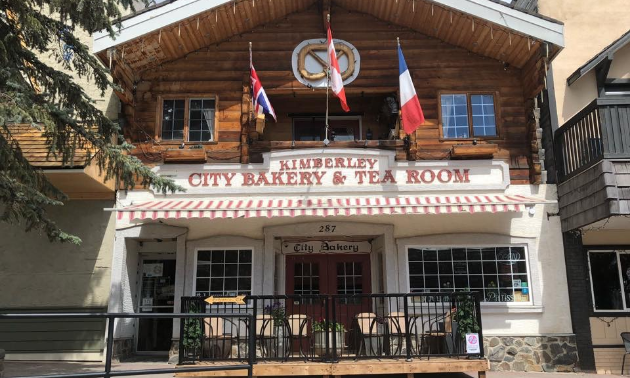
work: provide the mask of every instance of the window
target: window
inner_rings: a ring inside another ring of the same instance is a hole
[[[441,94],[440,98],[441,110],[442,136],[449,139],[460,138],[472,138],[497,137],[497,128],[494,95],[490,94],[463,94]]]
[[[325,118],[315,117],[311,118],[297,118],[293,120],[293,137],[295,141],[323,141],[325,138]],[[329,132],[328,137],[330,141],[352,141],[361,139],[360,132],[360,120],[355,117],[335,117],[335,119],[329,119]]]
[[[216,98],[182,98],[178,99],[162,99],[160,131],[161,139],[165,141],[170,140],[189,142],[206,142],[215,140],[215,115],[218,102]]]
[[[513,247],[458,248],[408,248],[408,256],[410,292],[415,293],[449,292],[470,290],[482,293],[482,301],[487,302],[530,302],[530,288],[525,247]]]
[[[164,100],[163,103],[162,130],[162,134],[161,136],[163,140],[174,140],[183,139],[185,116],[185,100]]]
[[[241,295],[247,295],[251,293],[252,259],[252,250],[204,250],[198,251],[197,260],[197,265],[195,295],[199,296],[220,295],[230,296]]]
[[[589,251],[589,267],[591,278],[593,301],[595,311],[620,311],[627,310],[630,306],[630,251]]]

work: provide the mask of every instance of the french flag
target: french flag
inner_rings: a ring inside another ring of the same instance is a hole
[[[425,122],[425,120],[420,103],[401,49],[400,44],[398,44],[399,70],[400,96],[403,129],[408,135],[412,133],[421,125]]]
[[[276,123],[277,120],[275,112],[265,92],[254,68],[253,63],[250,66],[250,78],[253,96],[253,102],[254,112],[255,116],[266,114],[271,115]]]

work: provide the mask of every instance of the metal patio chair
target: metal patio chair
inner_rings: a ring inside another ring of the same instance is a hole
[[[381,356],[383,349],[384,337],[384,333],[378,321],[376,314],[372,313],[358,313],[355,318],[358,324],[359,338],[359,349],[357,353],[357,357],[360,356],[363,350],[367,356]]]
[[[303,349],[303,341],[306,340],[306,344],[310,346],[310,336],[308,332],[308,327],[309,319],[307,315],[303,314],[293,314],[289,316],[287,321],[289,328],[290,337],[289,354],[291,354],[293,350],[294,342],[298,344],[299,355],[304,358],[305,363],[307,360],[307,355]]]
[[[403,345],[406,345],[408,333],[410,337],[411,345],[408,346],[411,354],[420,353],[423,337],[422,332],[418,332],[418,322],[419,316],[408,314],[409,320],[409,330],[407,326],[404,312],[391,312],[387,317],[390,354],[393,355],[402,355]],[[392,342],[396,339],[396,343]]]
[[[263,358],[275,356],[275,348],[277,348],[277,343],[273,343],[276,337],[273,333],[274,325],[275,327],[273,316],[264,314],[266,315],[257,315],[255,320],[256,324],[255,330],[256,334],[256,338],[258,341],[261,349],[261,353]]]
[[[451,317],[451,312],[450,310],[445,313],[435,316],[431,316],[423,322],[422,331],[423,347],[426,347],[426,353],[430,355],[435,353],[442,354],[450,349],[453,350],[452,335],[453,333]],[[449,337],[451,341],[449,345]]]
[[[226,359],[230,357],[232,348],[233,341],[238,340],[238,335],[234,335],[231,333],[225,333],[225,321],[233,325],[233,321],[218,317],[204,318],[204,348],[206,349],[208,356],[213,359]]]

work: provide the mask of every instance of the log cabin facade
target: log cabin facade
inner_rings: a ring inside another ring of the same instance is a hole
[[[467,353],[453,324],[452,307],[466,308],[452,297],[471,289],[479,299],[479,327],[465,332],[483,339],[487,359],[471,367],[460,361],[459,370],[568,370],[577,366],[567,306],[566,285],[559,221],[548,214],[556,211],[555,186],[547,183],[539,120],[547,66],[564,46],[561,23],[493,1],[246,0],[197,2],[180,0],[164,2],[122,21],[119,36],[95,35],[94,50],[121,88],[119,92],[125,137],[136,146],[132,153],[161,174],[172,178],[187,190],[166,196],[145,187],[118,193],[117,218],[109,312],[207,311],[222,314],[236,309],[198,302],[201,298],[246,295],[246,304],[237,311],[260,312],[256,326],[206,324],[200,355],[191,350],[187,322],[119,322],[115,335],[119,352],[178,354],[179,362],[242,358],[240,335],[256,329],[256,356],[263,360],[303,359],[334,372],[337,366],[318,363],[363,357],[414,358],[418,364],[374,368],[373,372],[430,372],[420,357],[435,354],[452,357]],[[405,136],[399,121],[397,37],[400,41],[427,121],[413,133]],[[326,16],[330,15],[350,112],[344,113],[333,95],[328,102],[321,78]],[[277,116],[277,121],[252,116],[248,49],[251,42],[253,63]],[[343,332],[329,340],[332,355],[319,353],[315,335],[318,315],[341,326]],[[291,365],[278,364],[259,375],[293,372]],[[518,346],[506,355],[504,339]],[[297,336],[294,319],[306,319]],[[328,133],[324,127],[326,112],[330,117]],[[264,324],[276,324],[269,335]],[[426,318],[409,314],[425,311]]]
[[[308,137],[294,134],[295,120],[324,117],[325,102],[322,90],[313,90],[295,78],[291,63],[295,47],[306,39],[324,39],[323,7],[332,12],[335,38],[350,42],[359,50],[361,67],[355,80],[345,87],[352,113],[361,119],[360,135],[333,143],[331,147],[383,148],[396,150],[398,160],[442,160],[480,157],[504,160],[510,165],[512,183],[541,183],[541,167],[533,114],[535,98],[544,86],[545,66],[559,50],[557,46],[472,17],[456,9],[421,1],[414,5],[407,1],[372,8],[359,1],[340,4],[321,4],[311,1],[295,1],[281,7],[261,1],[257,9],[252,2],[237,2],[233,9],[224,6],[200,14],[99,53],[104,63],[111,65],[114,78],[125,90],[119,95],[123,103],[126,137],[138,147],[133,154],[151,164],[201,159],[195,152],[169,150],[179,149],[182,139],[162,136],[162,116],[165,100],[201,98],[215,99],[216,112],[211,140],[207,142],[186,138],[184,150],[202,145],[207,162],[249,163],[259,161],[261,152],[277,149],[319,147],[320,143],[303,143]],[[440,110],[440,97],[449,94],[467,94],[469,104],[471,94],[492,96],[497,131],[489,136],[469,134],[462,138],[445,138]],[[393,116],[386,102],[389,97],[397,97],[398,85],[396,37],[401,40],[427,121],[409,139],[406,149],[402,142],[403,133],[389,139]],[[253,124],[250,105],[248,42],[253,42],[255,66],[278,115],[278,123],[267,122],[263,132]],[[330,101],[330,115],[342,116],[342,110],[336,101]],[[188,126],[189,120],[185,115],[184,124]]]

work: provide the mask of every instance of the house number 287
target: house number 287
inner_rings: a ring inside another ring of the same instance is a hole
[[[320,226],[319,231],[319,233],[334,233],[336,229],[336,226],[334,225],[326,224],[328,225],[324,225]]]

